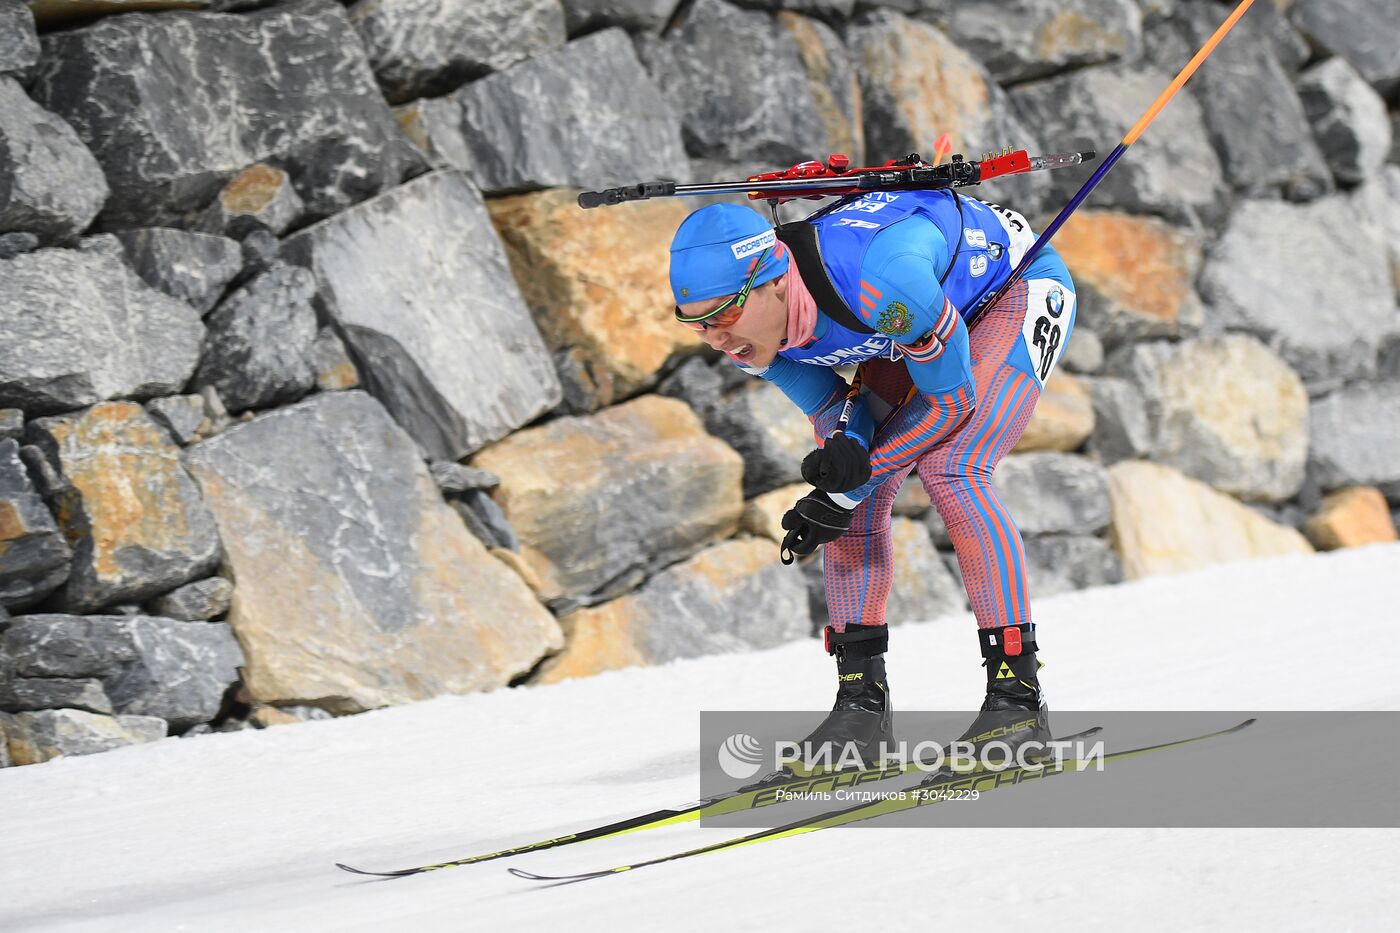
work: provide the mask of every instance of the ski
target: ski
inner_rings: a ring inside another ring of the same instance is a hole
[[[775,780],[773,775],[734,791],[677,806],[663,808],[556,837],[444,862],[386,871],[366,870],[335,862],[336,867],[353,874],[386,878],[406,877],[427,872],[488,861],[697,820],[703,815],[715,815],[751,808],[758,796],[820,780],[851,780],[866,784],[900,777],[917,767],[916,763],[864,770],[848,770],[785,780]],[[1065,740],[1080,739],[1101,731],[1101,727],[1095,727],[1069,736]]]
[[[508,869],[511,874],[527,880],[559,884],[584,881],[756,843],[854,823],[918,807],[930,792],[963,782],[983,780],[989,776],[985,773],[971,775],[951,774],[945,777],[905,787],[902,793],[883,800],[859,804],[746,835],[632,864],[597,871],[558,876],[542,875],[516,868]],[[1239,732],[1256,721],[1251,718],[1225,729],[1153,745],[1102,755],[1103,762],[1120,760],[1203,741]],[[996,782],[988,790],[1014,781],[1015,775],[1032,773],[1032,768],[1014,767],[998,773]],[[1080,770],[1088,761],[1066,760],[1048,775]],[[923,796],[911,792],[922,791]]]

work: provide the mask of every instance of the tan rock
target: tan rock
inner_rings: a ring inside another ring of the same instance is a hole
[[[442,499],[412,440],[369,395],[355,390],[323,394],[258,417],[188,449],[187,459],[213,510],[227,545],[224,571],[237,585],[228,617],[246,654],[245,682],[252,698],[265,705],[313,705],[337,714],[504,685],[563,643],[559,627],[518,575],[493,558]]]
[[[1014,448],[1015,452],[1049,451],[1069,452],[1078,449],[1094,430],[1095,416],[1090,394],[1082,382],[1073,375],[1063,372],[1053,372],[1045,385],[1026,430],[1021,439]]]
[[[762,649],[811,635],[811,621],[802,571],[782,565],[773,542],[759,537],[724,541],[659,574],[635,591],[613,601],[568,615],[564,623],[570,637],[565,651],[545,661],[533,683],[549,683],[625,667],[655,664],[708,654]]]
[[[565,616],[561,621],[566,641],[566,649],[545,661],[532,683],[549,684],[569,679],[590,676],[606,671],[648,665],[649,661],[637,644],[633,629],[634,606],[625,597],[596,607],[583,609]]]
[[[745,504],[741,522],[742,528],[751,534],[776,542],[781,542],[786,533],[781,526],[781,518],[794,504],[812,488],[804,483],[795,483],[749,499]]]
[[[1164,342],[1135,346],[1128,360],[1133,377],[1157,411],[1158,430],[1152,458],[1233,495],[1250,500],[1283,501],[1295,495],[1303,482],[1307,456],[1309,399],[1301,379],[1285,361],[1256,338],[1240,333],[1168,343]]]
[[[1319,549],[1329,550],[1397,540],[1397,530],[1384,497],[1375,487],[1349,487],[1333,492],[1324,498],[1317,512],[1307,520],[1304,530],[1310,541]]]
[[[1122,560],[1125,579],[1181,572],[1212,564],[1257,557],[1311,553],[1313,549],[1299,532],[1270,520],[1230,497],[1171,468],[1144,461],[1124,461],[1108,469],[1113,518],[1109,538]]]
[[[544,593],[544,585],[538,575],[524,559],[517,553],[508,549],[499,547],[491,547],[487,550],[495,557],[520,576],[529,588],[538,596]]]
[[[777,14],[777,23],[788,31],[796,43],[801,61],[808,75],[810,88],[832,153],[846,154],[856,165],[863,164],[864,148],[863,112],[858,79],[854,69],[834,61],[830,45],[823,41],[822,30],[830,32],[829,28],[810,18],[781,9]],[[839,44],[839,39],[831,33],[827,41]],[[826,153],[811,153],[813,157],[821,158]]]
[[[596,386],[595,404],[601,407],[628,396],[648,384],[673,352],[700,347],[699,337],[673,321],[667,275],[670,238],[690,209],[678,200],[659,200],[620,205],[601,210],[580,211],[574,190],[558,189],[490,200],[487,207],[505,245],[512,270],[550,350],[573,348],[583,355]]]
[[[865,85],[879,87],[889,98],[883,108],[897,114],[896,121],[906,128],[922,155],[930,156],[935,138],[947,131],[955,152],[996,146],[1001,129],[995,125],[989,79],[982,67],[943,32],[925,22],[903,20],[897,28],[882,29],[858,41],[852,52]],[[879,158],[898,157],[905,154],[881,154]]]
[[[1201,263],[1201,250],[1197,239],[1157,218],[1107,211],[1087,209],[1076,212],[1056,235],[1054,244],[1072,273],[1079,298],[1078,320],[1109,344],[1128,339],[1178,335],[1184,326],[1193,327],[1200,325],[1204,311],[1192,284]]]
[[[110,716],[74,709],[58,709],[12,714],[0,713],[0,744],[7,745],[8,757],[13,765],[35,764],[61,757],[99,753],[124,746],[158,740],[166,736],[167,724],[163,719],[146,716]]]
[[[503,478],[493,495],[522,542],[521,556],[538,575],[548,597],[596,592],[608,582],[652,564],[660,554],[684,555],[736,530],[743,507],[741,488],[743,461],[732,448],[707,433],[692,410],[683,402],[650,394],[589,416],[559,418],[538,427],[519,431],[479,453],[471,463]]]
[[[256,726],[260,728],[268,728],[274,726],[299,724],[302,720],[296,716],[274,706],[258,705],[253,709],[248,718]]]
[[[198,488],[182,465],[180,449],[139,404],[132,402],[106,402],[78,414],[39,419],[34,424],[39,443],[70,484],[57,493],[57,520],[74,553],[72,571],[61,595],[64,607],[86,612],[120,600],[139,601],[211,572],[218,562],[219,536]]]

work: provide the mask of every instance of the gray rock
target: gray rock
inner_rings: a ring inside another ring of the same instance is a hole
[[[230,685],[236,682],[243,655],[230,627],[221,623],[194,624],[146,616],[79,616],[43,614],[17,618],[0,636],[5,654],[12,658],[16,674],[22,677],[99,678],[115,710],[123,714],[161,717],[176,731],[214,718]]]
[[[994,483],[1002,502],[1024,535],[1055,533],[1092,534],[1106,527],[1111,519],[1107,476],[1102,468],[1085,457],[1056,453],[1042,452],[1007,455],[996,468]]]
[[[170,228],[146,228],[115,233],[124,246],[127,260],[146,283],[157,290],[186,302],[203,314],[213,308],[242,265],[240,245],[232,239]]]
[[[1180,92],[1133,147],[1133,158],[1121,160],[1094,190],[1094,203],[1100,207],[1116,207],[1136,212],[1162,215],[1174,220],[1210,219],[1221,213],[1225,202],[1222,168],[1207,138],[1200,107],[1188,89]],[[1023,119],[1039,136],[1067,149],[1083,143],[1105,153],[1134,125],[1173,77],[1150,67],[1114,65],[1084,70],[1016,87],[1009,93]],[[1084,173],[1062,171],[1048,173],[1053,200],[1068,202],[1084,181]]]
[[[496,547],[500,546],[493,531],[478,513],[467,502],[459,500],[452,500],[449,504],[454,512],[458,515],[469,532],[485,547]],[[568,610],[560,610],[560,614],[583,605],[589,604],[590,600],[581,600],[572,604]],[[553,603],[550,608],[555,608]]]
[[[1378,486],[1390,501],[1400,498],[1400,430],[1400,380],[1351,386],[1312,402],[1309,419],[1309,477],[1325,491],[1353,485]]]
[[[32,101],[12,78],[0,76],[0,180],[0,231],[28,231],[48,240],[59,240],[83,232],[97,215],[110,191],[97,160],[67,122]]]
[[[1025,539],[1029,593],[1036,599],[1062,592],[1118,583],[1123,581],[1122,564],[1116,553],[1102,540],[1093,536],[1070,535],[1051,535]]]
[[[1067,370],[1081,374],[1094,374],[1102,368],[1104,361],[1104,349],[1102,341],[1094,331],[1076,324],[1072,332],[1072,336],[1064,351],[1061,361]]]
[[[175,442],[182,446],[186,445],[197,439],[198,430],[205,422],[204,399],[199,395],[181,395],[154,399],[146,404],[146,410],[151,417],[168,431]]]
[[[1270,41],[1270,30],[1297,37],[1277,13],[1260,3],[1261,10],[1251,10],[1211,55],[1210,66],[1199,69],[1189,85],[1203,112],[1205,125],[1231,186],[1255,197],[1280,190],[1296,201],[1314,198],[1332,189],[1331,174],[1313,138],[1291,75],[1298,65],[1282,64],[1279,55],[1296,55],[1296,49],[1281,41]],[[1192,51],[1204,43],[1220,24],[1226,13],[1213,1],[1184,4],[1175,22]],[[1192,52],[1188,51],[1172,67],[1171,72],[1185,64]]]
[[[439,489],[445,494],[458,494],[467,492],[492,489],[500,484],[500,477],[489,471],[475,468],[451,461],[435,461],[429,464],[429,471]]]
[[[344,343],[331,327],[323,327],[318,332],[310,351],[310,360],[315,374],[317,387],[323,391],[337,391],[359,387],[359,375]]]
[[[506,256],[477,190],[459,173],[448,171],[428,174],[390,193],[287,238],[283,253],[292,261],[310,268],[319,282],[316,303],[324,319],[332,320],[350,350],[362,381],[432,459],[457,460],[512,431],[556,405],[562,396],[552,362],[509,269]]]
[[[71,552],[53,517],[35,489],[19,454],[20,445],[14,439],[0,439],[0,584],[0,605],[18,609],[34,604],[62,584],[69,574]]]
[[[885,10],[894,11],[910,18],[929,23],[946,29],[950,21],[954,0],[857,0],[854,11],[858,14],[867,14],[873,11]]]
[[[234,423],[227,411],[216,389],[212,386],[205,386],[198,391],[203,405],[205,421],[202,423],[201,440],[220,433]]]
[[[1324,153],[1337,182],[1348,185],[1360,183],[1377,172],[1387,158],[1391,144],[1391,129],[1384,101],[1345,60],[1332,58],[1303,72],[1299,79],[1298,88],[1313,134]]]
[[[764,13],[742,10],[722,0],[697,0],[660,42],[642,46],[647,65],[666,99],[679,117],[687,150],[691,155],[762,164],[766,162],[785,165],[800,160],[823,157],[832,151],[793,36]]]
[[[823,19],[838,23],[850,18],[856,7],[856,0],[735,0],[738,6],[773,11],[787,11],[805,16]]]
[[[467,81],[541,55],[565,43],[565,18],[559,0],[361,0],[350,7],[350,18],[361,37],[378,82],[390,102],[399,103],[413,98],[446,93]]]
[[[1271,201],[1246,201],[1231,215],[1226,229],[1211,250],[1199,285],[1216,324],[1256,334],[1298,372],[1313,393],[1349,378],[1365,378],[1374,372],[1379,341],[1394,328],[1394,291],[1383,232],[1360,215],[1345,197],[1331,197],[1304,206]],[[1260,248],[1260,231],[1268,231],[1268,248]]]
[[[1154,447],[1154,439],[1146,405],[1141,392],[1136,385],[1125,379],[1110,377],[1098,377],[1083,380],[1090,393],[1095,416],[1095,426],[1087,447],[1105,467],[1122,460],[1136,459],[1148,456]]]
[[[297,193],[289,175],[284,171],[259,162],[247,168],[228,182],[196,223],[197,227],[205,232],[235,236],[251,221],[265,227],[276,235],[281,235],[300,222],[305,214],[305,204]]]
[[[411,440],[365,392],[324,393],[255,418],[186,450],[185,460],[204,489],[227,544],[223,574],[236,581],[238,595],[228,615],[249,655],[244,682],[258,702],[313,704],[334,712],[351,712],[399,702],[504,685],[561,642],[557,625],[516,574],[474,542],[449,512]]]
[[[23,75],[38,61],[40,49],[33,16],[26,3],[21,0],[0,0],[0,76],[7,73]]]
[[[281,244],[274,233],[259,223],[253,222],[239,232],[240,247],[242,255],[242,266],[239,274],[235,279],[235,284],[240,285],[258,275],[271,271],[279,263]]]
[[[859,81],[855,64],[844,42],[833,28],[820,20],[784,10],[777,15],[777,24],[790,34],[797,45],[800,61],[805,71],[810,92],[825,129],[826,149],[816,154],[824,160],[828,153],[846,154],[856,165],[865,164],[863,113]]]
[[[723,379],[716,369],[699,356],[688,358],[670,374],[661,381],[657,390],[660,394],[680,399],[688,404],[703,418],[721,402],[724,389]],[[732,369],[738,369],[726,363],[722,364]]]
[[[615,26],[636,32],[659,32],[670,19],[680,0],[563,0],[566,26],[571,36],[608,26]]]
[[[19,456],[37,490],[46,502],[56,502],[59,496],[69,493],[73,487],[39,447],[28,444],[20,447]]]
[[[585,351],[576,347],[563,347],[553,352],[551,357],[557,374],[562,394],[561,402],[554,413],[563,415],[583,415],[607,406],[610,389],[606,376],[600,377]]]
[[[687,562],[673,566],[651,578],[628,599],[638,602],[649,619],[638,639],[643,654],[657,664],[683,658],[722,652],[761,650],[807,636],[812,626],[804,577],[774,560],[741,577],[728,575],[717,579],[704,571],[704,565],[716,555],[731,552],[748,554],[751,550],[743,540],[720,543]]]
[[[560,49],[476,81],[454,93],[462,107],[464,134],[471,149],[475,177],[487,193],[558,186],[601,187],[666,178],[687,182],[690,173],[676,116],[643,68],[625,31],[610,29],[571,42]]]
[[[13,439],[18,439],[22,437],[24,432],[24,413],[18,409],[0,409],[0,440]]]
[[[996,80],[1004,84],[1041,78],[1072,68],[1137,57],[1141,44],[1141,12],[1135,0],[1012,0],[1003,3],[992,0],[964,0],[953,6],[950,24],[951,36],[982,62]]]
[[[700,420],[682,402],[653,395],[645,395],[587,416],[558,418],[514,435],[478,454],[473,463],[502,477],[502,485],[492,493],[526,546],[522,555],[541,580],[538,589],[548,598],[612,592],[613,581],[684,559],[711,542],[734,534],[743,510],[742,485],[743,460],[731,447],[706,432]],[[581,521],[594,530],[578,534]]]
[[[1300,379],[1283,360],[1250,335],[1229,334],[1171,343],[1144,343],[1132,347],[1126,370],[1142,393],[1155,429],[1152,458],[1239,498],[1277,502],[1292,498],[1302,485],[1307,451],[1308,396]]]
[[[859,72],[867,162],[902,157],[912,152],[931,155],[935,140],[945,132],[953,139],[954,151],[977,159],[983,151],[1002,148],[1011,140],[1033,152],[1041,150],[1040,136],[1019,117],[1009,97],[977,61],[940,30],[885,10],[859,18],[847,31],[847,41]],[[1038,211],[1051,184],[1045,172],[998,179],[987,195],[1027,213]],[[929,92],[929,88],[959,87],[957,95]]]
[[[17,406],[32,415],[70,410],[105,399],[119,397],[143,398],[180,391],[194,369],[204,331],[197,312],[184,303],[150,288],[125,265],[121,246],[113,237],[94,237],[80,250],[44,249],[0,263],[0,330],[7,338],[0,342],[0,404]]]
[[[7,672],[0,666],[0,710],[16,712],[66,708],[79,709],[94,713],[113,714],[114,710],[100,680],[93,678],[33,678],[7,677]]]
[[[42,39],[44,53],[30,89],[35,99],[67,120],[96,155],[116,193],[106,204],[103,223],[113,226],[187,225],[243,167],[267,161],[288,171],[312,218],[326,216],[393,186],[423,167],[384,102],[344,8],[328,0],[298,0],[237,16],[179,12],[108,17],[86,27],[47,34]]]
[[[214,386],[231,411],[269,407],[299,399],[313,388],[317,377],[311,361],[311,348],[317,334],[316,313],[310,304],[317,287],[316,278],[306,269],[282,264],[256,278],[233,294],[209,315],[201,362],[192,380],[192,387]]]
[[[31,252],[39,247],[41,241],[35,234],[24,232],[11,232],[0,235],[0,260],[7,260],[26,253]]]
[[[1378,92],[1387,98],[1400,89],[1400,43],[1395,42],[1395,10],[1391,0],[1299,0],[1289,7],[1289,16],[1293,23],[1315,46],[1340,56],[1350,62]]]
[[[227,614],[234,592],[234,583],[221,576],[213,576],[181,586],[151,601],[148,605],[150,614],[166,618],[191,622],[211,620]]]
[[[801,481],[800,462],[816,446],[810,422],[775,385],[765,381],[755,381],[750,385],[726,397],[705,416],[706,429],[738,451],[744,459],[743,495],[746,499],[788,484]]]
[[[454,96],[437,98],[422,98],[395,108],[394,113],[408,139],[419,148],[428,164],[434,169],[451,168],[461,171],[475,183],[481,184],[476,172],[475,157],[465,135],[461,105]]]
[[[192,479],[180,463],[180,450],[138,404],[108,401],[76,415],[36,419],[28,424],[28,436],[62,477],[62,485],[49,492],[59,526],[73,549],[73,567],[56,603],[71,611],[90,611],[120,603],[134,603],[211,572],[220,556],[220,542],[212,517]]]
[[[471,490],[462,494],[460,502],[452,503],[472,531],[487,547],[497,547],[518,552],[520,548],[520,541],[500,507],[482,490]]]
[[[167,723],[161,719],[143,716],[108,716],[75,709],[59,709],[13,714],[0,714],[0,746],[7,744],[14,752],[10,763],[14,765],[33,764],[65,756],[87,755],[157,740],[167,736]]]
[[[1391,336],[1382,346],[1379,356],[1378,371],[1378,377],[1383,380],[1400,382],[1400,332]]]

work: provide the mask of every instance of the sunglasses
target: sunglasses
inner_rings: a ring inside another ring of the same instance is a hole
[[[697,316],[687,316],[679,306],[675,307],[675,319],[697,333],[704,333],[707,329],[715,327],[730,327],[737,323],[742,315],[744,306],[767,256],[772,249],[771,245],[762,251],[755,260],[748,277],[737,294],[713,309]]]

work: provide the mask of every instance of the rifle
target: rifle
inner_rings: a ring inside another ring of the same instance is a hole
[[[702,196],[745,192],[751,200],[768,200],[776,210],[776,205],[799,198],[848,197],[877,191],[932,190],[972,186],[993,178],[1077,165],[1095,158],[1092,150],[1031,157],[1026,151],[1007,148],[997,153],[986,153],[981,160],[969,161],[958,153],[946,164],[927,163],[917,152],[901,160],[890,160],[877,167],[851,167],[848,156],[832,153],[825,162],[815,160],[800,162],[787,169],[757,174],[743,180],[689,184],[663,181],[644,183],[579,193],[579,207],[586,209],[660,197]]]

